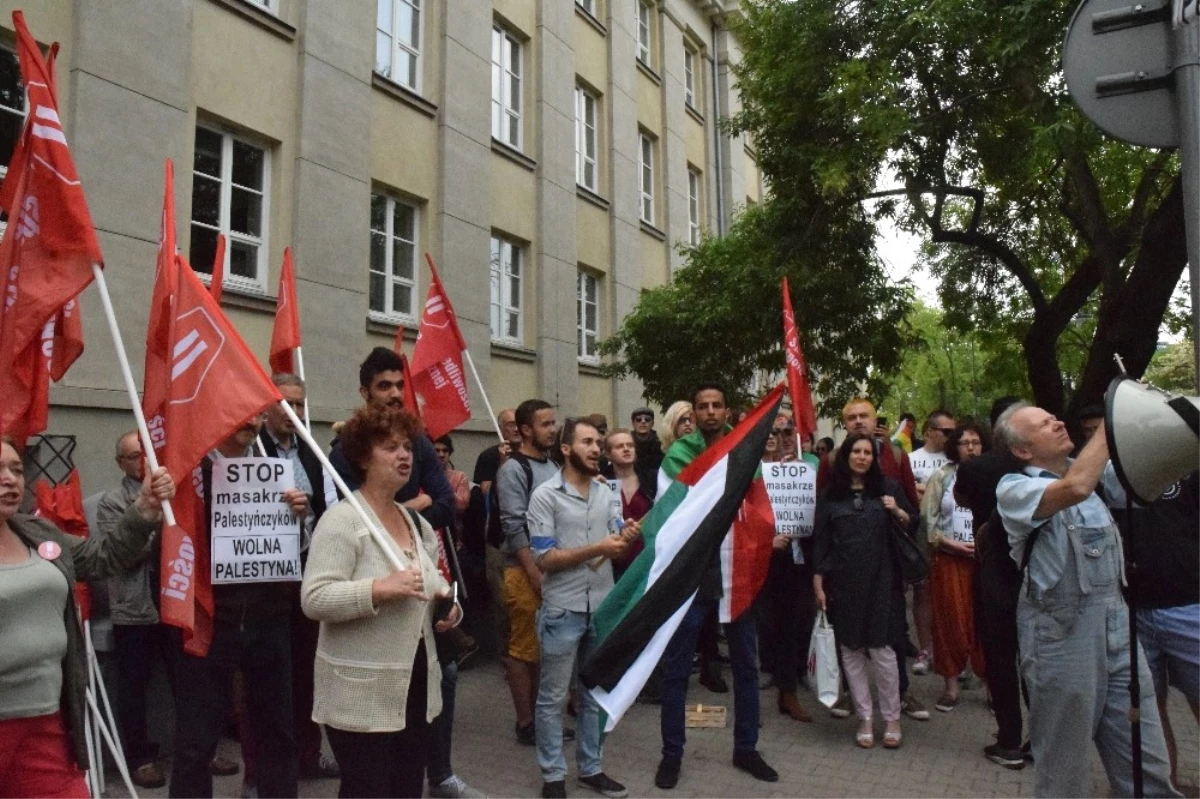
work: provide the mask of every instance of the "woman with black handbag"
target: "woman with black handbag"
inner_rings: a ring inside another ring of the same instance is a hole
[[[842,656],[843,666],[860,722],[855,742],[864,749],[874,746],[873,707],[870,682],[873,676],[886,726],[883,741],[884,748],[899,748],[902,740],[900,725],[901,704],[896,654],[890,644],[902,636],[905,610],[902,560],[908,569],[921,567],[904,557],[916,549],[904,547],[917,519],[899,484],[883,475],[874,455],[874,443],[868,435],[850,434],[837,451],[829,484],[817,501],[814,535],[814,590],[818,606],[827,613],[835,631]]]

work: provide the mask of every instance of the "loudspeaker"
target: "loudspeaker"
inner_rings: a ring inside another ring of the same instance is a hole
[[[1106,432],[1109,454],[1120,482],[1129,494],[1143,504],[1153,503],[1178,479],[1196,470],[1200,464],[1200,397],[1186,397],[1170,394],[1148,384],[1119,375],[1110,384],[1106,393]]]

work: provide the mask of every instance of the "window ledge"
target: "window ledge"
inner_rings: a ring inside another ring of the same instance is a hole
[[[577,359],[578,373],[598,377],[606,377],[604,370],[600,363],[581,359]]]
[[[222,288],[221,305],[226,306],[256,311],[262,311],[275,314],[277,309],[277,298],[245,288],[231,285],[225,283]]]
[[[658,73],[651,67],[639,58],[635,58],[638,69],[656,85],[661,86],[662,80]]]
[[[705,123],[704,117],[698,109],[685,101],[685,109],[694,120],[703,126]]]
[[[538,163],[533,159],[518,150],[499,140],[492,138],[491,143],[492,151],[515,163],[531,172],[535,171]]]
[[[576,184],[577,196],[606,211],[610,210],[610,201],[580,184]]]
[[[372,72],[372,85],[384,93],[413,108],[419,112],[431,118],[437,118],[438,106],[423,97],[408,87],[403,86],[376,72]]]
[[[507,359],[532,363],[537,361],[537,351],[512,343],[492,340],[490,349],[492,356]]]
[[[366,321],[366,331],[371,333],[382,334],[394,337],[397,329],[403,326],[405,330],[405,341],[415,341],[416,337],[415,327],[418,323],[413,320],[403,320],[389,317],[369,311]]]
[[[757,162],[757,154],[754,148],[749,145],[748,143],[744,143],[743,146],[744,153],[753,159]]]
[[[661,241],[666,241],[666,233],[657,227],[641,219],[639,221],[641,231]]]
[[[247,0],[211,0],[216,4],[224,7],[264,29],[289,42],[296,41],[296,28],[274,14]]]
[[[603,36],[607,36],[607,30],[603,23],[590,12],[577,3],[575,3],[575,12]]]

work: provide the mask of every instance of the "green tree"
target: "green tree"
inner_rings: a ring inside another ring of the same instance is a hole
[[[1164,390],[1176,392],[1189,396],[1195,394],[1196,380],[1195,362],[1193,358],[1194,344],[1188,339],[1164,346],[1154,356],[1144,375],[1145,380]]]
[[[945,327],[940,309],[917,302],[908,316],[908,322],[917,340],[902,354],[903,366],[896,374],[886,380],[880,412],[895,420],[904,412],[912,413],[921,421],[932,409],[943,408],[960,415],[986,420],[992,399],[1004,395],[1027,395],[1028,391],[1019,347],[1012,339],[990,337],[976,331],[961,332]]]
[[[747,0],[738,30],[746,55],[736,71],[743,104],[730,129],[753,138],[761,169],[771,185],[773,212],[794,227],[836,230],[846,224],[863,224],[861,202],[870,197],[882,198],[873,213],[925,238],[927,264],[938,278],[945,324],[960,331],[975,329],[1019,341],[1034,400],[1054,412],[1072,414],[1083,404],[1098,401],[1115,370],[1112,354],[1120,352],[1131,374],[1141,374],[1154,353],[1159,329],[1186,261],[1181,185],[1175,155],[1131,146],[1104,137],[1069,101],[1060,68],[1060,43],[1077,0],[874,0]]]

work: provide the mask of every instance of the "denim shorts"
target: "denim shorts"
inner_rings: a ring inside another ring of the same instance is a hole
[[[1154,681],[1156,696],[1163,697],[1169,685],[1178,688],[1193,706],[1200,700],[1200,604],[1173,607],[1137,610],[1138,636]]]

